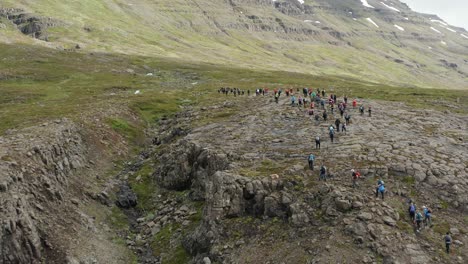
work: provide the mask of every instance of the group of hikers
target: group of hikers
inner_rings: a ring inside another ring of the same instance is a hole
[[[409,202],[409,207],[408,209],[410,220],[416,227],[416,231],[419,233],[422,227],[421,224],[423,223],[425,227],[431,226],[432,224],[432,210],[428,207],[424,206],[422,207],[422,211],[417,209],[416,205],[411,199]]]
[[[218,93],[221,93],[226,95],[231,94],[233,94],[235,96],[245,95],[245,90],[237,88],[224,87],[220,87],[222,88],[218,89]],[[250,95],[250,90],[247,90],[247,95]]]
[[[335,106],[337,106],[340,116],[335,119],[334,123],[328,127],[328,133],[333,144],[336,132],[347,132],[347,127],[351,121],[351,116],[349,112],[348,97],[345,95],[339,103],[336,94],[330,94],[327,98],[325,90],[304,88],[303,87],[301,96],[297,87],[295,93],[293,89],[289,88],[287,89],[274,89],[273,94],[276,103],[279,103],[279,99],[283,93],[290,98],[291,106],[303,107],[307,110],[307,114],[313,117],[318,123],[321,117],[324,121],[328,121],[329,115],[327,109],[327,105],[331,115],[335,116]],[[432,227],[432,211],[429,207],[423,206],[421,211],[416,209],[416,205],[411,200],[408,210],[411,222],[415,227],[416,232],[421,232],[422,224],[426,227]],[[384,181],[379,178],[375,187],[375,197],[384,200],[386,190]],[[323,163],[319,170],[319,181],[325,181],[329,178],[333,177],[328,168]],[[231,93],[235,95],[244,95],[244,91],[237,88],[222,87],[217,92],[227,94]],[[352,188],[358,188],[358,181],[361,177],[360,172],[354,169],[351,170],[352,184]],[[452,239],[448,231],[444,238],[446,246],[446,252],[449,253]],[[310,170],[314,170],[315,155],[311,153],[307,158]],[[254,91],[256,96],[269,94],[269,88],[259,88]],[[320,150],[321,144],[321,140],[320,136],[316,136],[315,141],[315,148]],[[357,99],[353,99],[351,103],[353,111],[358,107],[358,103]],[[358,109],[361,116],[366,112],[365,107],[361,104]],[[367,109],[369,118],[372,116],[372,110],[370,105]],[[248,89],[246,94],[251,95]],[[339,118],[344,118],[344,122]],[[297,98],[295,94],[299,94]]]

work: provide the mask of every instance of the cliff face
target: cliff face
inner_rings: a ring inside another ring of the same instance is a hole
[[[7,11],[0,12],[4,24],[14,23],[21,32],[53,43],[58,47],[68,49],[76,47],[92,50],[103,50],[115,52],[179,58],[183,60],[226,64],[276,70],[281,69],[306,73],[350,76],[375,81],[430,87],[466,88],[464,81],[468,73],[468,33],[463,29],[450,26],[434,15],[419,14],[410,10],[407,5],[396,0],[380,1],[308,0],[304,1],[290,0],[237,0],[149,1],[145,0],[123,1],[88,1],[84,3],[64,3],[57,1],[24,1],[6,1],[4,11],[16,6],[14,17],[8,17]],[[455,67],[447,66],[442,60],[452,63]]]

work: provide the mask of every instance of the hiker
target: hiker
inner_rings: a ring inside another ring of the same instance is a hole
[[[318,123],[320,118],[319,114],[317,114],[316,113],[315,118],[316,123]]]
[[[314,168],[314,164],[315,156],[312,154],[310,154],[308,158],[309,169],[310,168],[312,171]]]
[[[368,111],[369,117],[371,117],[371,106],[369,106]]]
[[[381,194],[382,200],[384,200],[384,196],[385,190],[384,182],[382,181],[378,188],[378,192]]]
[[[346,125],[349,125],[351,116],[347,113],[345,115],[345,119]]]
[[[340,132],[340,123],[341,123],[340,119],[337,118],[335,121],[335,124],[337,128],[337,132]]]
[[[277,93],[279,92],[275,93],[275,100],[276,104],[278,104],[279,98],[279,93]]]
[[[292,96],[291,97],[291,105],[294,106],[295,106],[295,101],[296,99],[294,95]]]
[[[325,97],[325,90],[322,90],[322,97]]]
[[[318,135],[315,139],[315,144],[316,150],[317,148],[320,149],[320,138]]]
[[[452,239],[449,232],[447,232],[444,239],[445,240],[446,248],[446,253],[449,254],[450,252],[450,246],[452,242]]]
[[[355,98],[352,103],[353,107],[353,109],[355,109],[357,105],[357,101]]]
[[[334,141],[334,132],[335,134],[333,126],[330,126],[329,135],[330,135],[330,139],[333,144]]]
[[[410,206],[408,210],[409,210],[410,219],[412,223],[414,223],[415,217],[416,207],[414,203],[412,201],[410,205]]]
[[[319,180],[323,180],[326,181],[326,168],[323,164],[320,169]]]
[[[247,90],[247,95],[250,96],[250,90]]]
[[[361,116],[364,114],[364,106],[361,105],[359,109]]]
[[[334,105],[332,102],[330,105],[331,110],[331,114],[334,114]]]
[[[423,217],[420,211],[417,211],[416,216],[417,232],[419,232],[421,228],[421,223],[423,219]]]
[[[311,100],[310,108],[313,109],[315,108],[315,103],[312,101]]]
[[[378,193],[380,185],[384,184],[384,183],[379,177],[379,181],[378,179],[377,184],[375,192],[376,198],[378,198]]]
[[[343,131],[346,135],[347,129],[346,130],[346,125],[344,122],[342,125],[342,133]]]
[[[320,102],[322,109],[325,109],[325,101],[322,99],[320,99]]]
[[[352,179],[353,183],[352,187],[355,188],[357,187],[358,174],[357,173],[354,169],[351,170],[352,174]]]
[[[423,206],[424,220],[425,226],[431,226],[432,223],[431,222],[432,213],[431,209],[425,206]]]
[[[347,104],[348,100],[348,98],[345,94],[344,99],[345,104]]]
[[[314,114],[314,110],[313,109],[309,109],[308,112],[309,116],[313,116]]]
[[[327,118],[328,116],[325,110],[322,115],[322,116],[325,122],[326,120],[327,122]]]
[[[303,100],[301,96],[299,94],[298,103],[299,107],[302,106],[303,102]]]

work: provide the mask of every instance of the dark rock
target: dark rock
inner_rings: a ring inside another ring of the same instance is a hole
[[[120,186],[120,190],[117,194],[117,198],[116,205],[122,208],[128,208],[135,207],[137,204],[137,197],[136,195],[127,184],[125,184]]]

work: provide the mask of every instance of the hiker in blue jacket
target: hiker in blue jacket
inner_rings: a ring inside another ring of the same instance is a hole
[[[375,192],[376,198],[378,198],[380,184],[381,185],[384,183],[380,178],[377,182],[377,184]]]
[[[385,190],[384,182],[382,180],[381,183],[378,187],[378,191],[381,195],[383,201],[384,200],[384,196]]]
[[[431,209],[425,206],[423,206],[424,219],[425,225],[426,226],[431,226],[432,222],[431,223],[432,213]]]
[[[310,154],[308,158],[309,169],[310,168],[312,171],[314,168],[314,164],[315,156],[312,154]]]

